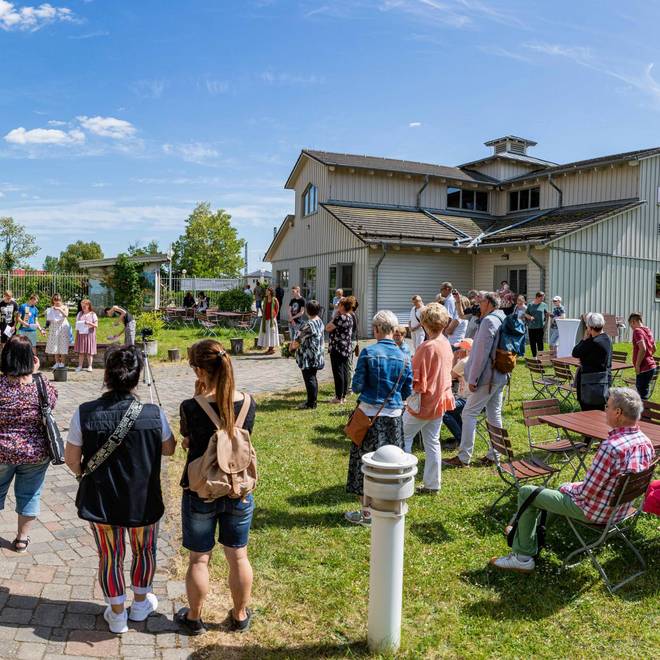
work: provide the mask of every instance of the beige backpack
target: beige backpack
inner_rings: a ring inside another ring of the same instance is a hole
[[[249,394],[245,394],[239,415],[236,419],[232,437],[222,427],[221,420],[206,398],[200,395],[194,398],[213,423],[216,429],[209,441],[208,447],[202,456],[190,462],[188,469],[189,488],[204,500],[213,500],[225,496],[237,499],[245,497],[256,488],[257,480],[256,455],[250,439],[250,433],[242,428],[250,408],[251,400]]]

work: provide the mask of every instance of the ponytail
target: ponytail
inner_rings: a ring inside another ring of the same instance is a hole
[[[220,343],[210,338],[194,343],[188,350],[189,361],[190,365],[204,370],[210,375],[209,379],[215,390],[215,399],[224,430],[232,434],[235,422],[234,405],[233,401],[234,395],[235,383],[231,359]],[[198,379],[195,385],[195,395],[206,394],[206,388],[203,382]]]

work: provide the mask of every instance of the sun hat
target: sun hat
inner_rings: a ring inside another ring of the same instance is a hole
[[[559,296],[555,296],[554,298],[553,296],[552,302],[557,301],[561,303],[562,302],[562,298]]]
[[[456,344],[457,349],[463,349],[469,351],[471,350],[473,343],[473,339],[471,338],[465,338]]]

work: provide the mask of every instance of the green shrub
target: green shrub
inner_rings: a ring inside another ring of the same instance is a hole
[[[217,297],[218,310],[223,311],[245,312],[250,311],[252,304],[252,296],[245,293],[241,288],[237,288],[221,292]]]
[[[142,329],[149,328],[153,330],[153,334],[148,339],[158,340],[159,339],[164,328],[165,324],[159,311],[142,312],[136,319],[136,339],[140,339]]]

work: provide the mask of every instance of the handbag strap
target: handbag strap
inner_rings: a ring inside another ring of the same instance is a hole
[[[32,376],[37,388],[40,407],[41,407],[42,413],[46,412],[50,410],[50,405],[46,385],[42,373],[37,373]]]
[[[79,481],[93,472],[101,466],[120,445],[133,427],[137,419],[143,408],[143,404],[134,398],[116,428],[106,441],[89,460],[83,472],[80,476]]]
[[[535,488],[522,504],[518,510],[512,523],[511,528],[507,536],[507,542],[510,548],[512,546],[513,540],[521,517],[526,510],[544,489],[544,487],[540,486]]]

